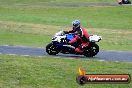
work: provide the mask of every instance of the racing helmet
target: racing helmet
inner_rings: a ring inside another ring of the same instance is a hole
[[[75,29],[79,27],[80,27],[80,21],[78,20],[74,20],[72,23],[72,24]]]

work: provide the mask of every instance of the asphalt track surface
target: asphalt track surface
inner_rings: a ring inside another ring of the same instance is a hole
[[[120,4],[17,4],[17,6],[59,6],[72,7],[79,7],[84,6],[82,7],[89,6],[116,6]]]
[[[50,56],[46,53],[45,49],[41,48],[33,48],[29,47],[15,46],[8,46],[4,45],[6,46],[2,45],[4,46],[0,46],[0,54],[4,54],[15,55],[30,56],[43,56],[41,57],[46,56]],[[132,62],[132,52],[116,51],[100,51],[95,57],[91,58],[90,59],[96,59],[102,61],[119,61]],[[53,56],[53,57],[72,58],[76,59],[79,58],[84,59],[88,59],[90,58],[86,57],[82,56],[84,55],[80,55],[64,54],[59,54],[55,56]]]
[[[112,4],[103,3],[91,4],[16,4],[16,6],[61,6],[64,7],[62,6],[67,7],[82,7],[95,6],[121,6],[117,3],[119,2]],[[121,4],[123,5],[132,6],[132,4]]]

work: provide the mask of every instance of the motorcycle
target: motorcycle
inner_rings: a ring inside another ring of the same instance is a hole
[[[77,54],[80,55],[77,53],[75,52],[75,48],[76,48],[81,45],[81,41],[78,41],[73,44],[69,45],[68,42],[77,36],[77,35],[71,33],[67,34],[66,34],[62,31],[60,31],[56,33],[52,39],[52,42],[47,45],[46,48],[46,52],[50,55],[55,55],[59,53],[68,54]],[[96,55],[97,55],[97,54],[99,51],[99,47],[96,42],[99,42],[102,38],[101,36],[95,35],[90,35],[89,38],[89,45],[83,49],[83,50],[82,54],[79,54],[81,55],[83,55],[87,57],[92,57]]]

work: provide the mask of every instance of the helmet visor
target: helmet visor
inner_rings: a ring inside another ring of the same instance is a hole
[[[78,27],[78,24],[73,24],[73,27],[76,27],[74,28]]]

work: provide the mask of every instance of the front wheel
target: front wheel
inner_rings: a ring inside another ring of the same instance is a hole
[[[46,48],[46,52],[50,55],[55,55],[59,53],[59,51],[58,47],[53,45],[53,43],[51,43],[47,45]]]
[[[97,54],[99,51],[99,46],[95,43],[94,43],[90,44],[90,46],[85,50],[84,51],[84,56],[88,57],[92,57],[96,55],[97,55]]]

